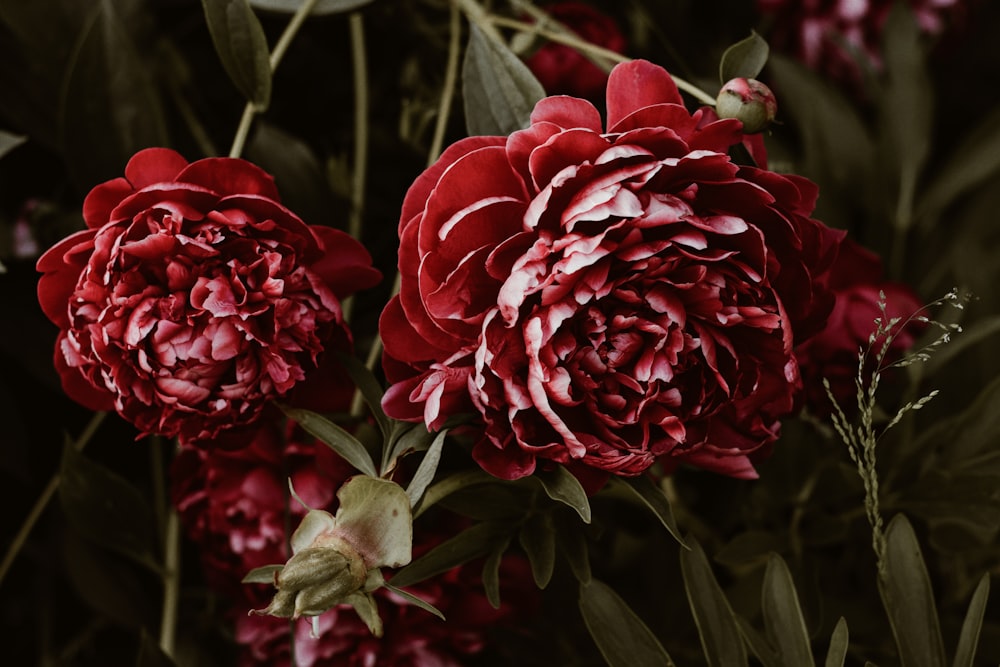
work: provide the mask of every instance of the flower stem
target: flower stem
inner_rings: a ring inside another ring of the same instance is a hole
[[[367,67],[363,17],[361,13],[355,12],[350,15],[349,22],[354,84],[354,164],[352,190],[352,204],[350,214],[348,232],[359,241],[362,235],[362,218],[367,165],[368,143],[368,108]]]
[[[288,47],[307,17],[312,11],[318,0],[303,0],[302,4],[297,9],[270,54],[269,63],[271,74],[275,72]],[[235,158],[239,157],[242,153],[254,118],[257,110],[252,102],[248,102],[244,108],[234,139],[229,156]]]
[[[180,524],[177,510],[171,507],[166,518],[163,572],[163,596],[159,646],[165,655],[172,658],[175,648],[179,601],[180,575]]]
[[[0,567],[0,582],[1,584],[16,557],[22,548],[31,531],[57,490],[60,482],[60,476],[58,470],[52,477],[26,518],[19,531],[8,548]],[[73,445],[77,451],[82,451],[102,422],[107,413],[97,411]]]

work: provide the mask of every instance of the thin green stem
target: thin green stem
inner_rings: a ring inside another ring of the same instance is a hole
[[[269,59],[270,72],[274,73],[293,39],[308,16],[312,11],[318,0],[304,0],[290,20],[271,53]],[[238,157],[242,154],[254,117],[258,111],[252,102],[248,102],[243,111],[229,155],[234,158]]]
[[[26,518],[20,529],[9,547],[0,566],[0,584],[3,581],[12,564],[23,547],[30,533],[57,490],[60,482],[58,470],[52,477]],[[73,445],[77,451],[82,451],[99,427],[107,413],[97,411]]]
[[[172,657],[175,651],[181,572],[180,544],[181,540],[179,516],[177,510],[171,507],[166,518],[163,572],[163,596],[159,645],[165,655]]]
[[[349,22],[354,84],[354,166],[352,184],[352,204],[349,221],[349,233],[356,239],[361,239],[368,152],[369,120],[369,100],[367,62],[363,18],[361,13],[355,12],[350,15]]]

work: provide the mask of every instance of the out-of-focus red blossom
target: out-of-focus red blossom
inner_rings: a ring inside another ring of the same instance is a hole
[[[439,428],[451,415],[479,414],[483,428],[472,452],[481,467],[509,480],[531,474],[540,460],[573,463],[620,475],[638,475],[659,460],[669,467],[682,462],[736,477],[756,476],[752,463],[777,437],[780,418],[791,412],[800,380],[792,347],[823,327],[834,300],[824,281],[843,235],[810,218],[818,188],[808,180],[733,163],[726,151],[744,139],[741,123],[702,109],[689,113],[667,71],[641,59],[615,67],[607,85],[607,132],[595,107],[585,100],[561,95],[542,99],[532,112],[530,126],[507,137],[469,137],[456,143],[412,184],[404,201],[399,228],[401,291],[382,312],[380,329],[385,346],[384,369],[391,384],[382,404],[389,415]]]
[[[890,345],[884,364],[897,360],[913,346],[916,337],[926,326],[915,319],[902,326],[922,305],[920,298],[908,285],[885,280],[880,258],[874,253],[850,239],[845,239],[831,273],[831,285],[836,295],[836,302],[825,329],[795,349],[803,377],[806,406],[816,415],[829,415],[833,408],[822,382],[825,377],[837,402],[848,414],[857,409],[855,379],[858,375],[859,350],[868,347],[870,335],[876,330],[875,318],[884,317],[879,308],[880,291],[885,294],[886,315],[889,319],[899,317],[902,321],[894,330],[895,336]],[[885,338],[879,337],[872,346],[871,357],[881,348]],[[866,375],[876,370],[870,366],[865,369]]]
[[[508,556],[501,565],[501,607],[495,610],[487,600],[481,584],[481,564],[462,566],[408,590],[434,605],[448,618],[445,622],[385,589],[375,592],[384,626],[383,638],[374,638],[352,608],[337,607],[319,616],[319,637],[312,638],[310,620],[302,619],[295,623],[295,652],[297,664],[302,667],[462,667],[472,657],[486,650],[499,654],[504,648],[490,644],[491,632],[503,626],[512,631],[528,625],[538,605],[538,597],[527,562],[519,556]],[[287,620],[258,616],[244,616],[237,619],[236,640],[243,645],[240,662],[242,667],[284,667],[289,665],[289,624]]]
[[[256,166],[238,158],[209,158],[190,163],[171,149],[153,148],[138,152],[126,165],[125,176],[97,185],[84,200],[83,215],[87,228],[57,243],[39,259],[38,298],[45,313],[60,329],[54,360],[68,395],[94,410],[115,410],[142,431],[204,442],[254,422],[272,399],[287,395],[314,370],[325,348],[349,349],[350,335],[342,318],[340,299],[381,279],[364,247],[345,233],[329,227],[308,225],[280,204],[273,178]]]
[[[283,434],[273,424],[261,428],[247,447],[235,450],[184,447],[175,458],[171,470],[171,493],[187,535],[198,547],[207,581],[214,590],[232,595],[241,593],[241,577],[256,567],[285,562],[288,558],[286,531],[288,526],[296,526],[307,511],[299,502],[289,500],[289,478],[298,496],[311,508],[335,508],[337,490],[344,481],[357,472],[327,446],[303,435],[295,428]]]
[[[881,48],[885,24],[895,0],[757,0],[758,10],[773,23],[767,34],[769,44],[777,50],[791,54],[813,69],[850,85],[859,85],[862,73],[857,61],[859,55],[867,59],[867,65],[877,70],[882,66]],[[950,16],[958,13],[965,3],[958,0],[906,0],[922,32],[935,36],[943,31]],[[853,54],[849,48],[857,51],[858,55]]]
[[[549,95],[566,94],[593,100],[600,100],[603,96],[608,77],[607,73],[573,47],[548,41],[526,59],[526,64]],[[560,2],[542,7],[547,14],[583,39],[598,46],[620,53],[624,51],[627,42],[613,19],[589,4],[582,2]]]

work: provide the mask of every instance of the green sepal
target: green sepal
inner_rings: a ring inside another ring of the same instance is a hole
[[[769,52],[769,47],[765,39],[753,30],[750,36],[729,46],[723,54],[720,60],[719,70],[720,84],[724,84],[735,78],[755,79],[767,63]]]

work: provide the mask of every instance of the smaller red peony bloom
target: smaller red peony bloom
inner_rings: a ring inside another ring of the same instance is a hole
[[[190,163],[171,149],[153,148],[138,152],[126,165],[125,176],[97,185],[84,199],[83,215],[87,228],[61,241],[39,258],[38,298],[44,312],[60,329],[54,358],[65,390],[73,399],[94,410],[115,410],[143,432],[174,436],[189,442],[205,442],[253,422],[271,400],[286,395],[314,369],[326,347],[347,349],[351,338],[341,316],[340,299],[381,279],[366,250],[347,234],[329,227],[307,225],[282,205],[272,177],[251,163],[235,158],[209,158]]]
[[[921,308],[922,301],[909,285],[884,279],[882,265],[878,256],[851,239],[845,239],[830,275],[830,285],[837,298],[825,329],[795,349],[803,378],[806,407],[816,415],[829,415],[833,407],[823,385],[824,378],[829,381],[834,398],[845,412],[850,413],[857,408],[855,381],[859,372],[859,350],[869,347],[869,338],[876,330],[876,318],[901,318],[882,364],[888,364],[899,359],[914,344],[916,337],[925,326],[922,322],[908,319]],[[885,339],[880,337],[872,345],[869,362],[883,344]],[[881,312],[879,305],[882,293],[885,297],[885,314]],[[862,370],[867,375],[876,370],[870,365]]]
[[[526,63],[548,94],[566,94],[593,100],[602,99],[609,74],[571,46],[550,42],[543,45],[527,59]],[[614,20],[588,3],[571,1],[557,3],[543,7],[547,14],[588,42],[619,53],[624,51],[626,44],[625,39]]]
[[[810,181],[732,162],[728,149],[745,138],[740,120],[719,118],[707,108],[689,112],[668,72],[641,59],[615,67],[607,84],[607,130],[597,109],[587,100],[565,96],[546,97],[535,106],[529,127],[505,137],[469,137],[454,144],[413,183],[404,201],[400,222],[400,292],[382,312],[383,365],[390,385],[382,405],[392,418],[422,421],[435,430],[453,415],[476,414],[481,431],[471,454],[486,471],[509,480],[532,474],[540,461],[583,466],[617,475],[638,475],[660,460],[670,467],[683,463],[737,477],[754,477],[753,463],[777,437],[781,418],[791,412],[800,381],[792,347],[822,328],[833,301],[825,280],[842,235],[810,217],[818,190]]]

